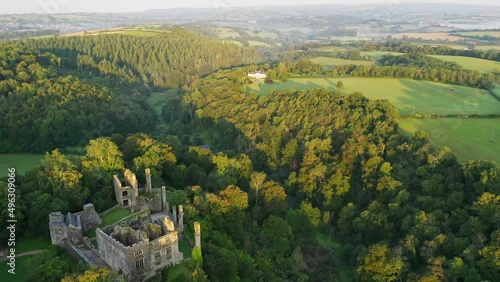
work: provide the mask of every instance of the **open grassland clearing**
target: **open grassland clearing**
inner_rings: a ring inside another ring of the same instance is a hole
[[[61,36],[79,36],[98,35],[102,35],[119,34],[136,36],[143,37],[155,36],[160,34],[170,32],[166,30],[159,30],[140,28],[130,28],[116,27],[118,28],[103,29],[99,30],[95,30],[66,34]]]
[[[157,115],[160,116],[162,115],[162,108],[169,100],[178,96],[178,89],[170,89],[163,92],[154,92],[150,93],[146,101],[146,103],[152,107]]]
[[[30,266],[28,262],[31,256],[24,256],[16,258],[16,263],[15,274],[10,274],[12,273],[6,272],[11,268],[5,263],[0,263],[0,281],[24,282],[28,280],[30,273],[34,271]]]
[[[334,37],[336,36],[332,37],[331,36],[331,40],[338,40],[343,42],[354,41],[371,41],[372,39],[373,38],[366,37],[348,36],[340,36]]]
[[[477,36],[481,37],[484,36],[488,36],[493,37],[500,38],[500,31],[468,31],[464,32],[461,32],[457,33],[458,35],[469,36]]]
[[[248,41],[250,46],[259,47],[273,47],[269,44],[264,42],[258,41],[250,40]]]
[[[434,55],[429,56],[440,59],[446,61],[455,62],[460,65],[466,69],[475,70],[482,72],[486,72],[491,71],[495,69],[500,69],[500,62],[489,60],[477,58],[468,57],[460,56],[435,55]]]
[[[224,42],[232,43],[237,45],[241,47],[243,47],[243,44],[241,42],[234,40],[224,40]]]
[[[367,66],[372,65],[376,62],[372,61],[362,60],[351,60],[338,58],[324,57],[314,57],[316,58],[311,58],[311,61],[315,63],[323,65],[328,68],[331,69],[336,66],[339,65],[352,65],[350,64],[359,65],[363,65]]]
[[[500,46],[492,45],[483,45],[481,46],[476,46],[473,48],[479,50],[483,51],[494,50],[500,50]]]
[[[312,49],[312,51],[330,52],[338,52],[347,51],[348,49],[344,47],[338,46],[323,46],[316,48]]]
[[[500,114],[500,104],[488,91],[469,87],[450,85],[439,83],[406,79],[384,78],[350,78],[297,78],[289,79],[284,82],[278,82],[270,84],[262,83],[255,83],[248,86],[247,92],[254,91],[260,95],[268,95],[269,91],[294,89],[301,90],[307,90],[315,88],[323,88],[347,93],[360,92],[370,99],[386,99],[398,108],[401,115],[410,115],[416,113],[422,114],[449,115],[469,115],[476,114],[481,115],[496,114]],[[344,84],[339,90],[336,85],[339,80]]]
[[[247,34],[252,37],[258,37],[267,38],[276,39],[277,37],[277,35],[276,34],[272,32],[268,32],[258,31],[250,30],[252,31],[246,31]]]
[[[404,54],[405,53],[396,52],[378,51],[371,51],[367,52],[360,52],[362,57],[368,57],[375,61],[377,61],[381,59],[383,55],[393,55],[395,56]]]
[[[184,281],[188,278],[191,278],[191,272],[189,264],[189,262],[185,262],[170,268],[164,268],[162,272],[162,277],[161,281],[164,282]]]
[[[463,40],[464,38],[462,37],[450,35],[447,33],[440,32],[442,33],[401,33],[392,35],[393,38],[399,39],[405,37],[419,39],[419,38],[427,40],[445,40],[454,41]]]
[[[16,247],[16,251],[18,254],[20,253],[32,251],[41,250],[48,248],[51,244],[50,238],[45,238],[41,237],[43,238],[38,238],[24,239],[17,242]]]
[[[230,37],[234,38],[238,38],[241,37],[240,33],[230,28],[220,27],[216,27],[218,28],[214,28],[214,30],[219,38],[222,39],[230,38]]]
[[[9,154],[0,154],[0,177],[6,176],[8,168],[15,168],[17,173],[24,175],[28,171],[39,165],[44,156],[43,154],[34,154],[14,153]]]
[[[455,44],[437,43],[411,43],[418,46],[423,46],[442,47],[447,47],[452,49],[461,50],[469,49],[469,47],[465,45]]]
[[[417,130],[422,130],[427,133],[433,145],[440,147],[448,146],[460,161],[477,160],[479,159],[496,161],[500,165],[500,127],[500,118],[443,118],[421,119],[407,118],[409,119],[401,119],[399,123],[401,130],[409,134],[413,134]]]

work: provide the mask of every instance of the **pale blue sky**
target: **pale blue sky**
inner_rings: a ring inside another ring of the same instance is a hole
[[[268,5],[289,5],[312,4],[355,4],[376,3],[393,5],[399,3],[408,2],[451,3],[457,3],[470,4],[472,0],[283,0],[276,0],[272,1],[268,0],[0,0],[0,14],[23,13],[57,13],[80,12],[134,12],[152,9],[163,9],[177,7],[234,7],[245,6]],[[500,6],[500,1],[496,0],[476,0],[472,2],[476,5],[493,5]]]

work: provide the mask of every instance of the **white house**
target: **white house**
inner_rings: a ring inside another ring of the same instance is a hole
[[[256,71],[248,72],[248,77],[250,77],[258,80],[263,79],[267,78],[266,77],[266,75],[264,71],[260,70],[261,71]]]

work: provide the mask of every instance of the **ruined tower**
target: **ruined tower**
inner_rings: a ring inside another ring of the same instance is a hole
[[[122,207],[135,207],[137,203],[138,191],[138,185],[136,177],[134,173],[127,169],[124,173],[124,177],[125,178],[121,179],[116,175],[113,176],[115,192],[115,196],[118,203]]]
[[[172,209],[173,215],[173,217],[174,223],[178,224],[177,223],[177,210],[175,206],[174,205]]]
[[[168,206],[168,204],[166,200],[166,187],[164,186],[163,185],[161,189],[162,197],[162,204],[163,210],[167,212],[169,211]]]
[[[151,172],[149,168],[148,167],[145,171],[146,179],[146,188],[145,186],[146,193],[151,193],[152,191],[152,185],[151,176]]]
[[[178,228],[179,232],[183,232],[183,214],[184,216],[183,210],[183,206],[181,205],[179,205],[179,211],[178,224]]]
[[[199,222],[195,222],[194,224],[195,236],[195,245],[201,249],[201,227]]]

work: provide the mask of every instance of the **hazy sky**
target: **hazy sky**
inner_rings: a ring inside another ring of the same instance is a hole
[[[267,5],[289,5],[312,4],[355,4],[374,3],[389,4],[393,5],[398,3],[407,2],[457,3],[470,4],[472,0],[276,0],[272,1],[268,0],[0,0],[0,14],[23,13],[56,13],[79,12],[131,12],[142,11],[152,9],[163,9],[177,7],[233,7],[244,6]],[[500,6],[500,1],[496,0],[476,0],[472,2],[476,5],[493,5]]]

